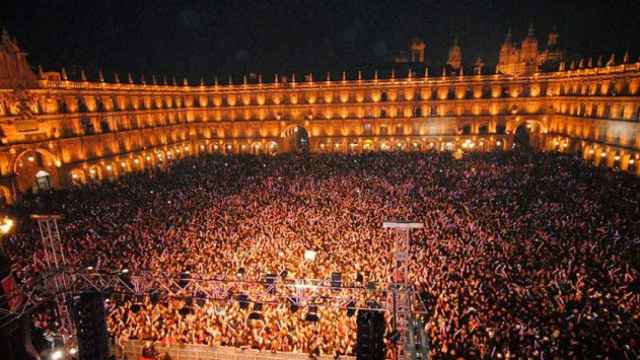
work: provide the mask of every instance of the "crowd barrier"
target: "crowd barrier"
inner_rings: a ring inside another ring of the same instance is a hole
[[[168,352],[172,360],[307,360],[311,359],[310,355],[302,353],[272,352],[262,352],[252,349],[246,349],[233,347],[219,346],[195,345],[185,345],[163,346],[156,343],[155,348],[160,353]],[[137,360],[141,354],[142,349],[144,345],[145,341],[128,341],[124,343],[124,351],[127,360]],[[335,356],[326,355],[314,358],[321,360],[335,360]],[[339,359],[344,360],[355,360],[355,357],[349,356],[340,356]]]

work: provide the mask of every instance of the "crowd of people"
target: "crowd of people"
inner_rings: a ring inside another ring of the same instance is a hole
[[[418,293],[431,355],[435,359],[517,358],[562,359],[605,358],[634,359],[640,357],[640,255],[640,181],[631,175],[594,168],[575,157],[541,153],[504,153],[476,154],[457,160],[440,153],[374,153],[358,155],[325,155],[262,157],[239,156],[235,157],[211,156],[179,160],[166,170],[126,176],[117,181],[58,191],[22,203],[23,211],[54,211],[61,214],[64,245],[71,264],[102,269],[128,269],[131,274],[143,271],[196,274],[213,277],[260,279],[266,274],[287,274],[288,278],[329,279],[334,271],[342,274],[343,281],[389,283],[394,266],[392,250],[396,234],[381,227],[383,221],[393,219],[423,222],[424,228],[411,232],[408,280]],[[188,302],[181,298],[152,300],[114,297],[108,303],[108,330],[119,345],[133,338],[165,344],[198,344],[249,347],[266,351],[302,352],[317,354],[355,354],[356,317],[339,308],[319,307],[317,322],[305,320],[306,310],[293,311],[287,302],[263,306],[261,321],[250,321],[251,306],[243,310],[237,301]],[[40,252],[37,228],[26,220],[15,240],[8,243],[7,251],[17,265],[19,279],[26,282],[39,265]],[[304,252],[310,249],[316,251],[315,261],[305,261]]]

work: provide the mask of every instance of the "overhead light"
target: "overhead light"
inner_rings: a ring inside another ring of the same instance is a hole
[[[0,234],[4,235],[9,233],[12,229],[14,225],[14,220],[10,218],[7,216],[5,216],[0,223]]]
[[[312,322],[317,322],[319,321],[319,317],[317,313],[318,308],[317,305],[310,305],[307,313],[304,320]]]
[[[52,360],[60,360],[62,359],[64,354],[62,350],[61,349],[57,349],[51,353],[50,358]]]

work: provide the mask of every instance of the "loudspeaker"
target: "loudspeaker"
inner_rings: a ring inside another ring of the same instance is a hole
[[[359,310],[356,321],[357,327],[356,352],[356,358],[359,360],[384,360],[385,356],[384,336],[385,326],[384,316],[381,311]]]
[[[331,287],[335,289],[337,289],[341,288],[342,282],[342,274],[338,272],[334,272],[331,276]]]
[[[105,318],[104,299],[101,293],[95,292],[85,292],[72,298],[68,308],[76,328],[76,333],[78,344],[78,360],[106,360],[109,356],[109,351],[107,330]]]

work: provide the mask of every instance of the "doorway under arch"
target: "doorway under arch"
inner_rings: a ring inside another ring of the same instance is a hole
[[[304,153],[308,153],[309,149],[309,136],[307,131],[304,127],[295,125],[288,128],[282,133],[283,143],[282,148],[284,152]]]
[[[528,150],[531,148],[530,131],[528,124],[520,124],[516,129],[514,135],[514,148],[518,150]]]
[[[24,151],[17,156],[13,164],[13,168],[15,177],[16,192],[23,193],[31,190],[35,192],[47,190],[58,186],[58,171],[57,166],[60,164],[56,157],[46,149],[29,149]]]
[[[36,181],[36,187],[37,191],[47,191],[51,189],[51,176],[48,171],[43,170],[39,170],[35,175]]]

